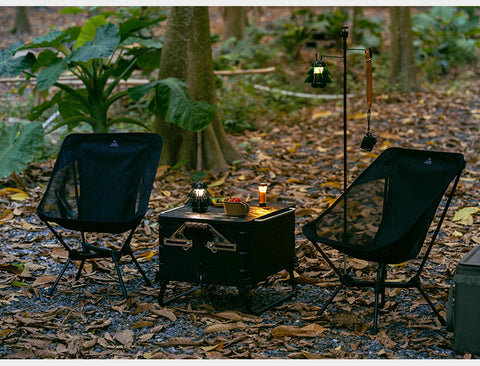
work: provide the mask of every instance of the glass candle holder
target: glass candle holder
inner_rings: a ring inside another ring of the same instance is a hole
[[[262,183],[258,186],[259,196],[259,206],[265,206],[266,204],[266,199],[267,185],[266,183]]]

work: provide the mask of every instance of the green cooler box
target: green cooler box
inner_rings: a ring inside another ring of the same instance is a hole
[[[476,246],[458,263],[454,280],[454,292],[452,287],[449,294],[449,305],[447,311],[447,330],[454,332],[454,349],[458,352],[480,353],[480,246]]]

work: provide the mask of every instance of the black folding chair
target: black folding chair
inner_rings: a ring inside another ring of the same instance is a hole
[[[126,255],[130,256],[147,284],[151,283],[138,263],[130,246],[130,242],[137,227],[140,223],[148,208],[149,199],[162,148],[162,140],[159,135],[147,133],[94,133],[90,134],[72,134],[67,136],[62,145],[46,190],[37,208],[38,215],[62,245],[68,252],[68,259],[48,294],[52,295],[59,281],[72,261],[80,261],[76,279],[78,281],[86,259],[111,257],[115,265],[123,295],[128,298],[119,265],[120,258]],[[130,231],[126,240],[119,250],[104,247],[98,244],[86,243],[85,232],[118,234]],[[56,223],[61,227],[81,233],[81,248],[68,245],[59,232],[51,224]]]
[[[343,287],[373,287],[375,294],[375,302],[373,334],[377,333],[377,322],[379,307],[383,307],[385,300],[385,288],[417,288],[444,326],[445,321],[423,289],[420,276],[440,229],[465,165],[463,154],[396,148],[389,148],[382,153],[346,190],[323,214],[302,228],[304,234],[313,244],[339,277],[341,283],[332,294],[317,315],[321,315]],[[454,181],[436,228],[431,237],[418,269],[410,280],[402,282],[386,280],[387,264],[398,264],[416,258],[420,252],[437,209],[452,181]],[[377,279],[373,281],[361,280],[337,268],[318,243],[324,244],[352,257],[378,263]]]

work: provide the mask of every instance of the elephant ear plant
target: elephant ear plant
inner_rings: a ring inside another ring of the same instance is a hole
[[[149,94],[152,99],[148,107],[152,112],[166,117],[166,121],[194,130],[201,130],[209,124],[215,112],[215,106],[190,100],[186,95],[186,88],[182,81],[172,78],[161,80],[120,91],[116,88],[121,80],[127,80],[137,68],[150,73],[158,67],[162,45],[161,40],[143,37],[147,28],[165,19],[165,17],[141,16],[133,16],[116,24],[106,20],[119,14],[105,13],[91,18],[81,27],[72,27],[63,31],[55,30],[30,42],[11,45],[8,50],[0,50],[0,76],[16,76],[23,72],[29,81],[35,78],[37,87],[47,100],[30,111],[29,120],[35,120],[48,109],[56,105],[62,118],[51,130],[67,125],[70,129],[82,123],[88,123],[94,132],[108,132],[111,126],[120,123],[136,124],[148,129],[144,123],[126,116],[111,117],[108,112],[113,103],[124,97],[131,96],[135,101]],[[79,87],[72,87],[62,80],[60,75],[69,75],[81,82]]]

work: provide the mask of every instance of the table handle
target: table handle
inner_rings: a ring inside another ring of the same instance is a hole
[[[172,246],[181,247],[186,251],[190,249],[193,245],[193,243],[191,240],[185,239],[168,238],[164,238],[164,245],[168,246]]]
[[[193,241],[186,238],[183,232],[188,225],[187,224],[189,223],[185,223],[180,226],[170,238],[164,238],[163,243],[167,246],[172,246],[181,247],[186,251],[190,249],[193,245]]]
[[[209,249],[213,254],[217,253],[217,251],[226,251],[235,252],[237,249],[237,245],[229,242],[213,242],[209,241],[208,243],[207,241],[206,248]]]
[[[273,218],[280,217],[291,213],[291,211],[295,211],[295,208],[288,208],[288,211],[283,212],[276,214],[272,216],[269,216],[263,219],[256,219],[253,221],[260,223],[269,220]]]

